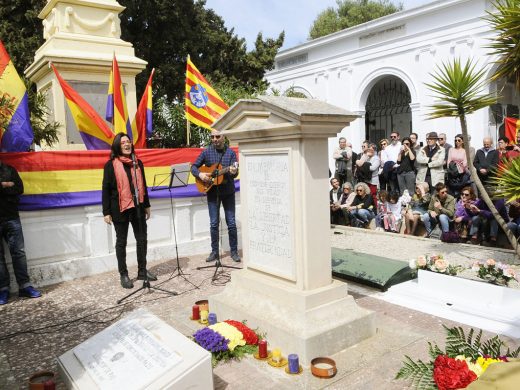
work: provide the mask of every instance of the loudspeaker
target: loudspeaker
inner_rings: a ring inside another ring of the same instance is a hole
[[[519,107],[515,105],[511,104],[507,104],[506,107],[506,117],[511,117],[518,118],[519,116]]]
[[[351,250],[332,248],[332,275],[339,278],[353,281],[386,291],[390,286],[413,279],[412,271],[407,262],[361,253]]]
[[[499,124],[503,122],[503,109],[502,105],[497,103],[498,104],[493,104],[490,106],[491,112],[493,116],[494,122],[495,124]]]

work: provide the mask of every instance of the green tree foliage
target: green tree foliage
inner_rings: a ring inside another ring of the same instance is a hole
[[[488,17],[485,19],[490,23],[492,28],[497,32],[497,36],[493,37],[489,46],[492,50],[492,54],[497,55],[498,59],[496,62],[497,66],[491,80],[495,81],[499,79],[511,80],[515,85],[516,89],[520,91],[520,0],[499,0],[494,3],[495,8],[492,12],[488,12]]]
[[[37,16],[47,2],[44,0],[0,0],[0,37],[20,76],[26,68],[32,63],[36,51],[43,42],[43,27],[42,22]]]
[[[284,35],[283,31],[276,39],[264,39],[259,33],[253,51],[247,52],[245,40],[237,36],[233,29],[229,30],[225,27],[223,19],[211,9],[206,9],[204,0],[149,0],[145,2],[138,0],[119,0],[126,8],[121,17],[122,39],[133,43],[136,51],[136,55],[148,61],[150,69],[156,68],[154,88],[160,96],[167,95],[170,100],[181,99],[184,93],[186,58],[189,53],[193,62],[206,77],[210,76],[215,81],[229,83],[233,86],[255,90],[265,84],[264,77],[265,71],[273,68],[275,55],[283,43]],[[138,91],[143,89],[148,77],[145,71],[137,79]]]
[[[320,13],[312,24],[309,34],[310,39],[315,39],[338,31],[364,23],[402,10],[403,7],[401,3],[395,5],[389,0],[337,0],[337,8],[330,7]]]
[[[30,120],[34,136],[33,142],[40,147],[45,145],[50,147],[57,143],[58,143],[58,130],[60,126],[59,122],[49,121],[50,113],[47,103],[47,97],[45,93],[41,92],[36,92],[36,87],[30,80],[23,78],[28,92],[29,108],[31,115]]]

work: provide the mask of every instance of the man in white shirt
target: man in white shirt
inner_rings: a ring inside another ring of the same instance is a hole
[[[386,175],[390,188],[392,192],[398,191],[398,187],[397,176],[396,172],[399,165],[397,163],[397,159],[401,149],[400,135],[397,131],[393,131],[390,136],[390,143],[381,153],[381,161],[383,164],[383,175]]]
[[[335,173],[334,177],[338,180],[340,188],[344,182],[348,182],[352,183],[353,177],[352,154],[352,148],[348,146],[346,138],[342,137],[339,140],[339,147],[334,150],[333,154],[333,158],[335,161]]]

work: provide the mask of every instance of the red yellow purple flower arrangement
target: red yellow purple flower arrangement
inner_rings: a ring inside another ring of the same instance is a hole
[[[212,363],[214,367],[220,361],[227,361],[233,359],[240,359],[247,354],[252,354],[256,352],[258,342],[261,336],[242,322],[231,320],[226,320],[201,329],[194,333],[193,338],[195,342],[205,349],[212,353]]]
[[[402,367],[397,374],[396,379],[408,380],[413,388],[419,390],[434,389],[445,390],[465,388],[473,382],[479,380],[492,364],[508,364],[511,359],[518,358],[520,351],[520,347],[512,352],[509,348],[502,354],[502,348],[506,344],[497,336],[482,342],[482,330],[473,338],[475,332],[472,328],[466,337],[461,327],[448,328],[444,326],[447,333],[446,350],[442,351],[436,344],[429,343],[430,362],[426,363],[420,360],[416,362],[406,355]],[[518,370],[515,362],[514,370]],[[512,370],[514,363],[510,363]]]

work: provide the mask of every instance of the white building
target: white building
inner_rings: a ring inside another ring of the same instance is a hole
[[[399,131],[402,137],[413,131],[419,134],[419,140],[424,142],[426,133],[433,131],[447,134],[447,141],[452,144],[455,135],[461,132],[458,118],[427,119],[428,108],[435,100],[425,84],[433,81],[431,74],[438,65],[460,58],[464,61],[470,57],[479,62],[478,67],[486,66],[487,75],[491,74],[494,60],[489,54],[488,44],[495,33],[483,18],[492,8],[490,0],[441,0],[383,17],[376,20],[316,39],[279,53],[276,58],[275,69],[266,76],[272,87],[283,92],[292,87],[296,91],[357,113],[360,117],[338,135],[345,136],[353,145],[354,151],[360,151],[362,140],[367,139],[375,142],[388,137],[392,130]],[[468,117],[468,127],[474,147],[481,147],[482,137],[489,135],[497,140],[504,115],[517,116],[520,99],[512,84],[507,82],[496,105],[489,109],[482,109]],[[490,91],[497,91],[497,84],[489,84]],[[337,139],[330,139],[331,148],[337,146]]]

